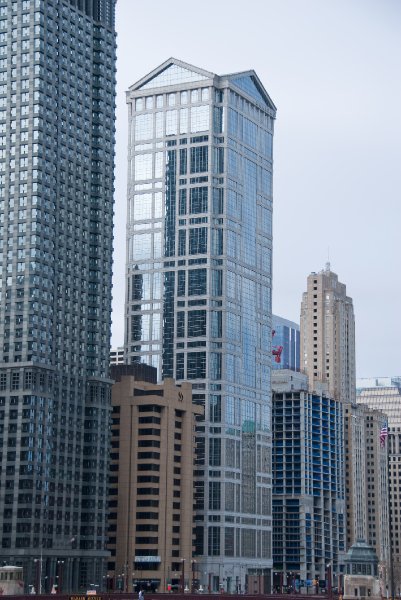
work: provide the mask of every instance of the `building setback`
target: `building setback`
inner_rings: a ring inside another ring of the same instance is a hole
[[[174,377],[177,381],[188,380],[193,383],[193,401],[205,407],[205,422],[197,427],[196,508],[197,519],[195,549],[203,586],[212,590],[244,588],[246,575],[261,573],[266,591],[271,587],[271,433],[270,429],[272,189],[272,142],[275,107],[254,71],[219,76],[175,59],[169,59],[131,87],[127,93],[129,116],[129,155],[125,361],[131,363],[146,362],[158,368],[158,378]]]
[[[165,592],[171,589],[191,588],[198,578],[196,561],[192,560],[194,523],[193,514],[194,488],[193,483],[193,467],[195,455],[194,435],[196,418],[203,415],[203,407],[192,404],[191,384],[187,383],[177,386],[172,379],[167,379],[160,385],[139,381],[135,377],[126,375],[118,378],[112,389],[113,418],[110,490],[109,539],[108,548],[112,551],[107,574],[117,589],[131,592],[140,589]]]
[[[110,386],[108,375],[110,338],[114,141],[115,59],[114,0],[75,1],[41,0],[0,0],[0,442],[0,500],[1,560],[24,566],[25,585],[32,584],[37,591],[49,591],[56,584],[61,591],[77,590],[92,581],[101,584],[106,560],[106,535]]]
[[[303,295],[301,306],[301,371],[308,375],[310,389],[315,390],[317,385],[324,384],[329,396],[342,401],[355,402],[355,325],[352,299],[346,295],[346,286],[338,281],[338,276],[330,270],[330,264],[327,262],[325,270],[309,275],[307,281],[307,290]]]
[[[345,517],[343,404],[337,400],[308,391],[307,377],[288,370],[273,371],[273,553],[274,587],[279,592],[285,585],[303,591],[312,590],[313,581],[328,580],[327,567],[330,563],[333,584],[338,585],[337,577],[340,571],[340,554],[345,551]]]

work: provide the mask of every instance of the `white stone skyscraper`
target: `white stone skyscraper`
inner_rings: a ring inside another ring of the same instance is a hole
[[[276,110],[254,70],[220,76],[174,59],[170,59],[130,87],[127,96],[130,128],[128,200],[125,362],[145,362],[157,367],[159,378],[172,377],[193,382],[193,401],[205,407],[205,418],[197,426],[195,557],[198,576],[204,588],[231,591],[244,589],[246,575],[260,577],[265,590],[270,589],[272,560],[271,539],[271,286],[272,214],[272,139]],[[171,571],[181,569],[178,547],[171,559]],[[133,569],[146,569],[146,563],[139,563]]]
[[[301,330],[301,371],[308,375],[310,390],[323,387],[333,398],[346,402],[355,402],[355,328],[353,304],[352,299],[346,295],[346,286],[338,281],[338,276],[329,268],[331,264],[327,263],[326,268],[318,273],[313,273],[308,276],[307,283],[307,290],[302,297],[300,322]]]
[[[0,489],[0,560],[23,565],[26,585],[33,584],[37,591],[49,592],[57,583],[59,591],[77,590],[91,582],[101,582],[105,566],[110,399],[109,360],[110,341],[115,93],[115,0],[0,0]]]

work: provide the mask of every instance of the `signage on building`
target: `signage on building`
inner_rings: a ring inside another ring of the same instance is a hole
[[[159,556],[135,556],[134,561],[134,562],[145,563],[160,563],[161,561],[161,557]]]

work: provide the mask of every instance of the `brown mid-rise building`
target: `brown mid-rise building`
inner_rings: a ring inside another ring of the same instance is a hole
[[[115,375],[116,381],[113,387],[112,394],[113,415],[109,507],[109,548],[111,555],[108,572],[108,587],[132,592],[139,589],[165,591],[172,589],[191,589],[197,579],[196,562],[192,557],[193,545],[193,498],[194,430],[196,417],[203,415],[203,407],[192,405],[192,385],[186,382],[179,386],[171,379],[167,379],[161,384],[139,381],[132,375]]]

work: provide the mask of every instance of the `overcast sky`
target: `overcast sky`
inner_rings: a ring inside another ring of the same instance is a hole
[[[332,269],[347,286],[347,292],[353,299],[356,319],[357,377],[401,375],[401,262],[400,258],[401,196],[401,0],[203,0],[199,2],[184,0],[117,0],[118,59],[117,90],[116,206],[114,274],[113,346],[122,345],[124,330],[127,116],[125,93],[127,88],[171,56],[218,74],[254,69],[277,107],[274,148],[273,313],[299,323],[300,304],[308,273],[323,269],[329,255]]]

